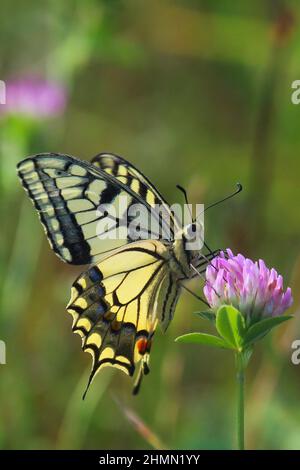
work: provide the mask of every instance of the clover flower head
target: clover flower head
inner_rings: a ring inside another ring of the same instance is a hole
[[[254,261],[244,257],[242,254],[234,255],[229,248],[225,252],[221,252],[219,256],[214,258],[206,270],[206,284],[204,288],[204,294],[210,306],[213,310],[217,310],[222,304],[230,304],[237,308],[250,322],[264,318],[282,315],[293,303],[291,288],[283,289],[283,279],[274,268],[270,269],[266,266],[264,260]]]
[[[66,92],[63,86],[57,82],[43,79],[36,77],[26,77],[8,81],[6,87],[6,104],[1,109],[2,113],[6,115],[21,115],[35,119],[40,118],[45,118],[55,116],[62,114],[66,106],[67,97]]]

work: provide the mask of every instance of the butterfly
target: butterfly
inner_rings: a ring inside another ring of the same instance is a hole
[[[93,158],[90,163],[64,154],[42,153],[27,158],[18,164],[17,170],[23,186],[35,207],[46,232],[50,244],[55,253],[65,262],[76,265],[92,265],[73,282],[67,310],[73,317],[72,331],[82,336],[82,350],[91,353],[93,362],[86,392],[97,372],[105,366],[112,366],[132,376],[139,362],[140,365],[133,391],[138,392],[143,376],[149,373],[149,358],[154,333],[158,324],[164,333],[172,319],[184,281],[193,278],[197,270],[203,270],[206,265],[219,251],[210,252],[205,256],[198,250],[186,249],[191,231],[195,232],[198,224],[196,220],[182,228],[177,217],[161,195],[145,176],[130,163],[121,157],[113,154],[102,153]],[[131,211],[137,203],[147,214],[140,223],[134,225],[134,230],[128,230],[129,223],[134,221]],[[156,223],[150,230],[147,223],[149,215]],[[115,209],[119,204],[123,207],[117,213]],[[123,229],[123,238],[119,236]]]

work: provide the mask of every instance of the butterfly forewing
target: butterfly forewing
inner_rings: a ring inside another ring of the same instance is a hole
[[[131,190],[140,195],[145,203],[153,210],[152,214],[159,208],[161,212],[158,215],[158,221],[160,225],[160,238],[168,240],[173,240],[176,232],[180,230],[180,224],[176,217],[176,214],[170,210],[170,207],[159,192],[143,173],[126,160],[118,155],[107,153],[100,153],[92,159],[91,163],[109,174],[114,176],[117,180],[122,182],[131,188]]]
[[[72,264],[88,264],[97,260],[104,251],[118,247],[132,240],[132,236],[128,228],[129,221],[128,212],[131,205],[139,203],[150,213],[151,208],[148,203],[143,203],[142,195],[126,185],[126,181],[120,181],[114,176],[98,167],[63,154],[40,154],[22,161],[18,166],[18,173],[25,188],[39,213],[40,218],[45,228],[50,245],[62,260]],[[138,238],[161,238],[160,232],[150,234],[146,219],[145,226],[139,227]]]

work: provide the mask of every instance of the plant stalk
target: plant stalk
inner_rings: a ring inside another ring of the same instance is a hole
[[[237,372],[236,376],[237,382],[237,440],[238,450],[244,450],[244,425],[245,427],[244,419],[244,390],[245,374],[245,370],[243,360],[242,353],[237,353],[236,358],[236,362]]]

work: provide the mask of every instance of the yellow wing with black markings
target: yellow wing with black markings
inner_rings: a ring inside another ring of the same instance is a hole
[[[82,349],[91,353],[93,360],[93,364],[88,386],[97,372],[105,366],[112,366],[118,368],[129,375],[134,375],[136,362],[142,361],[136,389],[137,390],[142,376],[149,371],[148,365],[150,349],[153,335],[158,322],[166,329],[167,323],[171,320],[180,289],[169,268],[169,251],[160,241],[139,241],[116,250],[92,267],[75,281],[72,288],[72,297],[67,307],[73,318],[73,331],[79,333],[82,337]]]
[[[170,240],[174,239],[174,223],[166,223],[165,217],[161,213],[151,210],[161,203],[167,207],[167,204],[161,201],[159,193],[155,191],[141,174],[142,182],[137,172],[134,178],[130,164],[119,157],[120,161],[114,161],[114,171],[110,171],[106,165],[92,164],[64,154],[46,153],[29,157],[18,164],[18,174],[24,187],[37,210],[51,246],[54,251],[62,260],[71,264],[87,264],[97,261],[103,252],[125,244],[132,241],[132,235],[129,229],[130,211],[133,205],[140,204],[157,222],[157,229],[149,235],[148,217],[139,228],[138,240],[151,238]],[[104,159],[98,159],[104,163]]]
[[[148,205],[153,209],[157,205],[159,205],[163,212],[163,218],[160,219],[160,223],[167,224],[166,228],[170,231],[172,238],[174,238],[174,234],[181,229],[180,223],[177,219],[175,214],[171,211],[169,205],[154,185],[149,180],[145,175],[132,164],[119,155],[108,153],[100,153],[90,161],[93,165],[98,167],[107,173],[114,176],[117,180],[121,181],[130,186],[133,191],[139,194]]]

